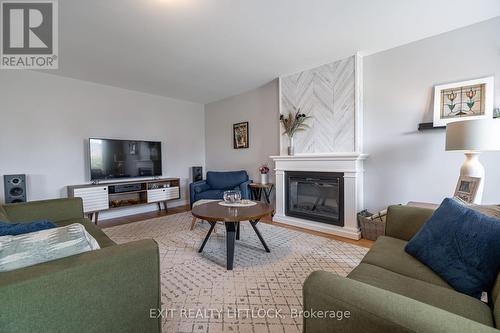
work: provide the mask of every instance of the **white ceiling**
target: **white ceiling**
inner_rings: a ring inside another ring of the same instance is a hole
[[[500,0],[235,0],[60,0],[59,5],[60,29],[60,68],[55,74],[160,95],[202,103],[214,101],[255,88],[277,77],[333,61],[353,54],[357,51],[367,54],[404,44],[488,19],[500,15]]]

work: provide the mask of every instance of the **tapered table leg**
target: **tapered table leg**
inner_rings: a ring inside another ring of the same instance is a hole
[[[226,229],[226,236],[227,258],[227,270],[233,270],[234,254],[235,243],[236,233],[236,226],[237,222],[227,222],[225,223]]]
[[[202,252],[207,242],[210,237],[210,236],[216,225],[216,222],[209,222],[211,226],[200,248],[198,251],[200,253]]]
[[[236,240],[240,240],[240,222],[237,222],[236,231]]]
[[[259,239],[266,251],[266,252],[270,253],[270,250],[264,240],[260,232],[257,228],[257,223],[258,225],[259,220],[254,220],[256,221],[250,221],[250,223],[252,227],[257,235]]]
[[[270,196],[272,192],[273,188],[273,185],[270,185],[272,186],[268,189],[264,189],[264,193],[266,202],[269,204],[270,204]]]

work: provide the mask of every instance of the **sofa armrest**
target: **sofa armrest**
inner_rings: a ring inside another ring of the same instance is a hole
[[[304,318],[304,333],[357,332],[424,332],[428,333],[447,332],[498,332],[493,328],[407,297],[357,281],[330,273],[318,271],[311,274],[304,284],[304,311],[316,311],[316,315],[321,311],[328,311],[336,313],[336,318]]]
[[[190,203],[191,209],[193,204],[196,200],[196,193],[195,189],[198,187],[207,185],[206,181],[205,180],[201,180],[196,182],[190,183],[189,187],[190,193]]]
[[[82,218],[84,216],[83,209],[83,203],[81,198],[65,198],[63,199],[58,199],[35,201],[24,203],[17,203],[4,205],[4,208],[9,218],[13,222],[33,222],[31,221],[46,219],[56,223],[60,221]]]
[[[28,267],[0,274],[0,332],[159,332],[161,328],[159,319],[150,319],[150,309],[159,309],[160,304],[159,257],[157,244],[152,240],[142,240],[125,244],[113,246]]]
[[[397,205],[389,206],[387,215],[385,235],[407,241],[409,241],[414,236],[433,214],[434,210],[425,208],[407,206]]]
[[[251,199],[249,184],[253,181],[249,180],[240,184],[238,187],[241,193],[242,199]]]

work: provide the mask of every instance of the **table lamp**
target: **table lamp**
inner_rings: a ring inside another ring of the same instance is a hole
[[[500,120],[490,119],[481,119],[477,120],[472,120],[452,122],[447,124],[446,133],[446,151],[460,151],[465,153],[466,159],[460,170],[460,176],[475,177],[480,179],[476,197],[474,203],[481,203],[484,186],[485,169],[479,160],[479,153],[485,151],[500,151]]]

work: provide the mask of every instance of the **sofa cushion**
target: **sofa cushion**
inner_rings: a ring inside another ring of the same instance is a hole
[[[453,198],[460,203],[477,211],[478,211],[483,214],[488,216],[500,218],[500,205],[483,205],[471,203],[466,202],[461,199],[457,197]]]
[[[210,188],[216,190],[231,190],[242,183],[248,181],[248,176],[246,171],[237,171],[219,172],[207,171],[207,177],[206,181]]]
[[[210,186],[208,184],[204,183],[205,184],[201,184],[194,187],[194,192],[196,193],[200,193],[205,191],[210,190]]]
[[[89,220],[85,218],[78,218],[80,219],[75,219],[60,221],[56,223],[58,226],[66,226],[71,224],[78,223],[84,226],[87,232],[98,242],[100,247],[102,248],[115,245],[117,244],[111,240],[104,232],[93,223]]]
[[[388,210],[386,222],[385,235],[391,237],[403,240],[408,241],[414,236],[433,214],[434,210],[425,208],[399,205],[393,205],[388,207]]]
[[[386,236],[380,236],[374,244],[371,249],[362,260],[362,262],[378,266],[399,274],[433,284],[446,288],[451,288],[451,286],[424,264],[405,252],[406,241]]]
[[[348,276],[349,278],[411,298],[416,300],[481,323],[490,326],[494,324],[490,308],[484,303],[472,297],[457,292],[452,289],[443,287],[399,274],[371,264],[361,263]]]
[[[6,212],[2,205],[0,205],[0,221],[6,222],[10,222],[10,221]]]
[[[213,199],[222,200],[223,198],[223,196],[224,190],[209,190],[197,194],[196,196],[196,200],[209,199]]]
[[[4,236],[0,237],[0,272],[5,272],[46,262],[98,249],[100,248],[95,239],[87,233],[84,227],[80,224],[75,223],[68,226],[45,230],[14,236]]]
[[[18,235],[42,230],[51,229],[58,226],[49,221],[36,221],[29,223],[10,223],[4,222],[0,220],[0,236],[13,235]]]
[[[500,268],[500,219],[485,215],[469,207],[454,199],[446,198],[429,220],[407,245],[405,250],[419,260],[427,265],[457,290],[473,297],[481,298],[483,291],[491,292]]]

